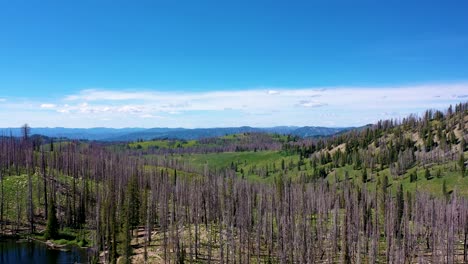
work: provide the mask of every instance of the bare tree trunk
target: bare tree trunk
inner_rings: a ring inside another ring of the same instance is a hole
[[[41,155],[41,160],[42,158],[41,166],[43,181],[43,189],[44,195],[43,193],[44,203],[44,218],[47,219],[48,206],[47,193],[47,181],[46,170],[46,166],[44,150],[42,148]]]
[[[464,239],[463,254],[463,258],[465,263],[468,262],[468,220],[465,224],[464,233]]]
[[[4,221],[4,180],[3,169],[4,168],[0,167],[0,206],[0,221],[1,225],[0,227],[0,231],[3,231],[4,229],[5,222]],[[1,167],[1,163],[0,165]]]
[[[28,214],[30,226],[30,233],[33,234],[35,230],[34,229],[34,210],[33,203],[32,184],[32,177],[30,172],[28,170]]]

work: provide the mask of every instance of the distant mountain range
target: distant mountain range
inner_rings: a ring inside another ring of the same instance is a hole
[[[167,138],[174,139],[183,139],[187,140],[222,136],[231,134],[260,132],[269,133],[288,134],[303,137],[329,136],[352,129],[351,127],[343,128],[318,127],[310,126],[301,127],[291,126],[281,126],[266,128],[261,128],[244,126],[242,127],[212,128],[197,128],[193,129],[181,128],[119,128],[121,129],[99,127],[95,128],[65,128],[61,127],[49,128],[31,128],[31,134],[37,134],[49,137],[60,137],[72,139],[81,139],[103,141],[127,141],[159,139]],[[21,128],[0,128],[0,135],[7,136],[11,134],[14,136],[21,136]]]

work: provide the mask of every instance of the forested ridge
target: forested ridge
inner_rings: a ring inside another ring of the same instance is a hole
[[[373,125],[326,138],[306,139],[295,136],[249,133],[192,141],[162,140],[127,143],[112,143],[59,140],[30,135],[28,126],[23,126],[21,138],[5,135],[0,138],[0,227],[4,235],[28,234],[38,239],[56,241],[71,241],[94,250],[92,262],[115,263],[330,263],[468,263],[468,187],[466,167],[468,119],[468,103],[462,103],[443,111],[429,110],[419,117],[414,115],[400,120],[385,120]]]

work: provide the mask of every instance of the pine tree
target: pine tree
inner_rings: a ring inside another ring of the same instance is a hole
[[[410,182],[414,182],[417,181],[417,173],[418,172],[414,171],[410,174]]]
[[[354,155],[354,164],[353,169],[356,170],[360,169],[361,168],[361,164],[362,162],[360,156],[358,152],[355,152]]]
[[[132,253],[131,244],[131,231],[130,214],[131,210],[130,208],[126,208],[127,214],[126,212],[127,216],[123,221],[122,236],[123,234],[123,249],[124,263],[131,263],[130,258]]]
[[[451,131],[449,138],[450,136],[450,140],[451,144],[455,144],[457,143],[457,139],[453,131]]]
[[[140,189],[139,191],[137,176],[133,176],[130,180],[128,187],[128,191],[127,193],[129,197],[129,209],[128,207],[129,213],[129,222],[131,230],[135,229],[139,224],[140,222],[140,203],[141,205],[140,196]]]
[[[432,132],[431,134],[430,131],[425,144],[426,150],[427,151],[428,151],[432,150],[434,143]]]
[[[465,175],[466,168],[465,165],[465,160],[463,151],[460,155],[459,161],[458,164],[460,168],[461,176],[464,177]]]
[[[283,198],[284,186],[284,182],[283,177],[282,175],[278,175],[276,179],[276,189],[278,197],[281,199]]]
[[[366,183],[368,179],[367,178],[367,172],[366,167],[364,167],[362,173],[362,182],[365,183]]]
[[[50,143],[50,151],[53,152],[54,150],[54,142],[53,138],[51,138]]]
[[[424,175],[426,179],[426,180],[430,180],[431,178],[431,174],[428,168],[425,169],[425,174]]]
[[[58,220],[56,214],[56,209],[55,204],[53,201],[49,206],[47,223],[45,232],[44,237],[46,239],[54,239],[58,238],[58,233],[59,227]]]
[[[449,197],[449,194],[447,190],[446,181],[445,179],[444,179],[442,187],[442,191],[443,195],[446,197],[447,201]]]
[[[118,248],[119,254],[123,257],[121,262],[126,264],[131,263],[130,259],[132,254],[131,241],[131,229],[132,231],[131,222],[131,217],[133,209],[131,206],[131,196],[128,192],[128,196],[123,198],[122,202],[120,209],[121,212],[120,217],[120,222],[121,226],[119,226],[120,233],[119,238]],[[127,188],[127,193],[131,188],[131,184],[130,182]]]
[[[387,188],[389,183],[388,176],[386,175],[383,176],[382,187],[383,191],[386,195],[387,191]]]

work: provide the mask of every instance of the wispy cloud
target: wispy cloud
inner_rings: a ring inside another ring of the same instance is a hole
[[[157,119],[163,118],[165,117],[149,114],[144,114],[139,117],[149,119],[155,118],[159,118]]]
[[[311,100],[300,100],[298,104],[298,106],[307,107],[318,107],[325,106],[328,104],[320,102]]]
[[[158,93],[154,92],[138,91],[137,90],[131,91],[119,91],[99,89],[85,89],[76,94],[69,95],[64,98],[64,100],[69,101],[76,101],[80,100],[91,101],[115,101],[136,100],[154,100],[159,98]]]
[[[4,98],[0,98],[0,102],[5,102],[7,100]]]
[[[270,95],[274,95],[279,94],[279,91],[273,90],[269,90],[267,93]]]
[[[67,95],[60,99],[43,103],[35,103],[33,98],[28,98],[27,104],[10,100],[0,106],[0,112],[9,112],[11,115],[0,114],[0,126],[12,125],[11,113],[27,122],[37,126],[50,126],[55,122],[62,126],[112,126],[117,127],[132,126],[153,127],[158,126],[183,127],[204,127],[226,125],[259,125],[263,126],[282,125],[329,125],[339,126],[362,125],[362,122],[376,121],[382,118],[398,118],[407,113],[418,113],[428,108],[444,108],[467,98],[468,83],[453,83],[391,87],[318,87],[295,89],[281,88],[234,90],[228,91],[186,92],[167,92],[144,90],[85,89],[77,93]]]
[[[55,104],[45,103],[47,104],[42,104],[41,103],[40,108],[48,109],[52,109],[56,107],[56,106]]]

